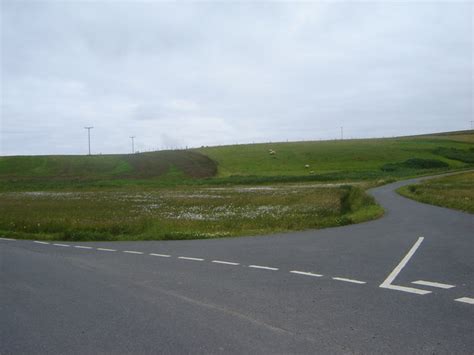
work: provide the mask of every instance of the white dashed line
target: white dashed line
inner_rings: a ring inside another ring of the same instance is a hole
[[[419,281],[414,281],[411,283],[426,286],[434,287],[438,288],[447,289],[453,288],[456,286],[454,285],[446,284],[435,282],[426,281],[422,280],[417,280]]]
[[[454,300],[456,301],[470,304],[474,304],[474,298],[464,297],[460,298]]]
[[[14,239],[8,238],[0,237],[0,240],[11,241],[17,241]]]
[[[280,269],[277,268],[264,266],[254,265],[250,265],[247,267],[251,268],[262,269],[276,271]]]
[[[172,256],[165,254],[150,253],[149,255],[153,256],[162,257],[168,258]]]
[[[332,277],[333,280],[336,280],[346,282],[358,284],[366,284],[366,282],[365,281],[361,281],[353,279],[338,277]]]
[[[301,275],[317,277],[321,277],[324,275],[309,272],[297,271],[290,271],[290,273],[298,274]]]
[[[213,260],[212,263],[224,264],[229,265],[235,265],[233,266],[239,265],[239,263],[224,261],[217,260]]]
[[[181,256],[177,258],[185,260],[199,261],[203,261],[205,260],[201,258],[187,257]]]
[[[424,239],[423,237],[419,237],[418,239],[409,251],[396,267],[392,271],[379,287],[394,290],[422,295],[431,293],[431,291],[423,290],[415,288],[395,285],[391,284],[406,265],[410,259],[414,254]]]
[[[430,291],[409,287],[394,285],[392,283],[414,254],[424,238],[420,237],[407,254],[389,275],[383,283],[378,287],[424,295],[432,292]],[[445,289],[450,289],[456,287],[455,285],[446,284],[442,283],[422,280],[418,280],[411,283],[414,284]],[[357,284],[366,284],[366,282],[358,280],[340,277],[331,277],[334,280]],[[102,248],[94,248],[89,246],[77,245],[72,245],[74,248],[83,249],[94,249],[101,251],[116,252],[116,249]],[[307,276],[316,277],[323,277],[323,275],[315,273],[302,271],[293,270],[289,273]],[[248,268],[260,269],[274,271],[278,271],[280,268],[258,265],[249,265]],[[46,245],[52,245],[62,247],[70,247],[72,246],[67,244],[44,242],[46,241],[33,241],[34,243]],[[236,266],[241,263],[220,260],[211,260],[212,263]],[[460,297],[462,298],[455,299],[455,301],[474,305],[474,298],[466,297]],[[206,259],[193,257],[179,256],[178,259],[194,261],[203,261]],[[167,254],[149,253],[148,255],[160,257],[169,258],[172,256]],[[143,255],[143,252],[126,250],[122,253]],[[0,237],[0,240],[12,241],[16,241],[16,239],[6,238]]]

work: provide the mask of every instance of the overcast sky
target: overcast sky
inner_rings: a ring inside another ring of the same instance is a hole
[[[467,129],[473,119],[473,28],[474,6],[466,2],[335,2],[292,3],[276,2],[241,3],[195,2],[180,3],[92,1],[2,1],[1,18],[1,155],[32,154],[83,154],[87,152],[87,132],[83,127],[92,125],[92,153],[125,153],[131,150],[130,135],[136,135],[136,149],[141,151],[161,148],[273,141],[327,139],[339,137],[342,125],[346,137],[377,137]]]

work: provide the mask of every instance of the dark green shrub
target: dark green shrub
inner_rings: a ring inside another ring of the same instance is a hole
[[[449,164],[440,160],[432,159],[411,158],[403,162],[397,163],[391,163],[383,165],[381,168],[382,171],[391,172],[401,169],[433,169],[448,168]]]
[[[474,148],[470,148],[469,150],[463,150],[455,148],[451,148],[439,147],[433,151],[433,153],[444,157],[450,159],[460,161],[466,163],[474,163]]]

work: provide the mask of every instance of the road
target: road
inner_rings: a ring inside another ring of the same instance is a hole
[[[268,236],[207,240],[99,243],[40,243],[33,241],[10,240],[6,235],[0,241],[0,354],[43,354],[152,353],[176,354],[251,353],[274,354],[301,353],[474,353],[474,215],[419,203],[397,195],[394,190],[417,179],[379,187],[370,191],[386,210],[385,216],[378,220],[349,226]]]

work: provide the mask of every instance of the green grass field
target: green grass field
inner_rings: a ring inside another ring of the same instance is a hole
[[[261,234],[292,230],[299,230],[349,224],[376,218],[384,212],[360,187],[342,186],[294,185],[290,186],[254,187],[199,188],[169,189],[133,191],[71,192],[0,192],[0,233],[18,238],[32,238],[48,240],[137,240],[213,238],[217,237]]]
[[[126,155],[70,156],[28,156],[0,157],[0,233],[23,238],[70,240],[180,239],[249,235],[334,226],[359,222],[379,217],[384,211],[363,191],[367,188],[399,179],[474,167],[474,131],[464,131],[444,134],[400,138],[240,145]],[[432,188],[416,198],[434,193]]]
[[[63,156],[36,156],[0,157],[0,191],[22,191],[94,188],[123,188],[166,187],[190,185],[254,184],[317,181],[365,181],[390,180],[470,167],[474,161],[474,131],[464,131],[455,133],[401,138],[264,144],[223,146],[180,151],[164,151],[131,155]],[[276,153],[270,155],[270,149]]]
[[[362,176],[366,174],[383,174],[381,168],[388,163],[401,163],[409,159],[415,158],[437,160],[447,163],[450,168],[457,168],[465,166],[465,162],[448,158],[437,153],[437,149],[442,148],[456,149],[467,152],[474,144],[470,142],[447,139],[450,137],[413,137],[393,139],[382,139],[306,142],[262,144],[202,148],[199,151],[217,162],[220,177],[255,175],[262,176],[296,176],[307,175],[312,171],[316,174],[346,173],[351,174],[358,173]],[[395,175],[411,174],[415,171],[398,171]],[[276,151],[274,155],[269,154],[270,150]],[[309,164],[309,168],[304,167]],[[470,136],[474,136],[471,132]]]
[[[404,196],[426,203],[455,209],[467,212],[474,213],[474,171],[464,173],[435,179],[431,179],[420,184],[410,185],[399,189],[398,192]]]

